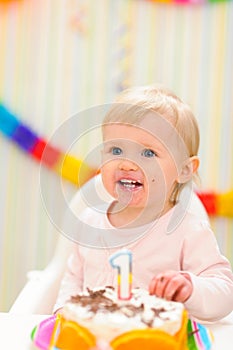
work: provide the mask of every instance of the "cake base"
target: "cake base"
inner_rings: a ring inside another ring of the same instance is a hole
[[[183,313],[182,325],[179,331],[175,335],[171,335],[163,331],[154,329],[138,329],[123,333],[115,338],[109,343],[114,350],[152,350],[156,349],[163,350],[187,350],[187,330],[188,316],[186,310]],[[86,328],[73,321],[68,321],[61,316],[58,325],[54,330],[52,345],[57,347],[59,349],[78,350],[88,350],[96,345],[97,338]]]
[[[187,313],[188,312],[184,311],[181,329],[173,336],[163,331],[153,329],[135,330],[125,333],[115,338],[111,343],[112,348],[115,350],[142,350],[140,349],[148,350],[152,350],[156,349],[163,350],[187,350],[187,328],[188,318]]]

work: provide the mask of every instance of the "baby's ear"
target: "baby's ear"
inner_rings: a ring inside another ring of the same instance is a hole
[[[177,180],[178,183],[185,183],[192,179],[193,174],[197,172],[199,165],[199,159],[197,156],[193,156],[191,157],[190,157],[183,163],[182,168]]]

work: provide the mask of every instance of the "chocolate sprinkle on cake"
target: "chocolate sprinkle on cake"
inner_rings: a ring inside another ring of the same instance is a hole
[[[129,301],[125,301],[121,303],[117,303],[113,300],[110,297],[106,296],[106,290],[110,289],[114,291],[114,288],[109,286],[102,289],[94,290],[87,288],[87,293],[80,294],[72,297],[70,301],[74,304],[78,304],[82,307],[86,307],[89,311],[95,314],[98,312],[105,313],[113,312],[117,311],[130,318],[133,317],[138,316],[143,323],[149,328],[153,327],[153,321],[155,317],[160,317],[160,314],[167,311],[163,308],[165,307],[160,307],[156,308],[154,307],[150,308],[150,317],[146,316],[146,309],[144,303],[137,305],[132,304],[130,300]],[[137,299],[137,296],[134,297]]]

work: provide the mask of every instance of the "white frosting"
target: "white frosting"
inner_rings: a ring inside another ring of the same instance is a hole
[[[99,304],[99,309],[95,312],[92,311],[90,305],[83,306],[77,302],[68,302],[63,309],[63,315],[65,319],[74,321],[87,328],[97,337],[110,341],[119,334],[136,329],[145,329],[149,327],[162,330],[172,335],[178,332],[181,326],[184,308],[182,303],[166,301],[165,299],[158,298],[149,294],[146,290],[138,289],[134,289],[132,292],[132,298],[128,301],[124,301],[118,300],[116,292],[109,287],[92,290],[95,291],[105,289],[104,296],[115,302],[120,307],[115,310],[105,310],[103,305]],[[140,307],[140,311],[134,312],[136,311],[129,308],[133,305],[138,308]],[[86,292],[81,295],[90,295]]]

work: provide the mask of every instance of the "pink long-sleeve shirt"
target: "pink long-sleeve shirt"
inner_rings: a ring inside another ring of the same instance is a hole
[[[212,321],[222,318],[233,310],[233,275],[229,261],[220,253],[217,242],[208,222],[193,214],[186,211],[184,217],[170,229],[171,217],[174,219],[175,207],[158,220],[150,225],[145,225],[145,234],[135,240],[128,243],[123,247],[131,250],[133,257],[132,265],[133,275],[133,286],[147,289],[152,278],[165,270],[174,270],[189,273],[193,284],[193,292],[190,298],[184,303],[191,316],[199,320]],[[77,244],[68,260],[66,272],[62,281],[57,301],[54,310],[61,308],[70,297],[87,288],[110,285],[117,286],[117,271],[110,266],[109,259],[110,255],[121,248],[93,248]],[[100,227],[105,233],[113,229],[108,220],[106,213],[86,208],[82,215],[82,220],[92,227]],[[82,237],[87,236],[86,225],[81,226],[78,231],[77,240],[83,242]],[[97,237],[93,238],[94,245],[98,245],[99,233]]]

